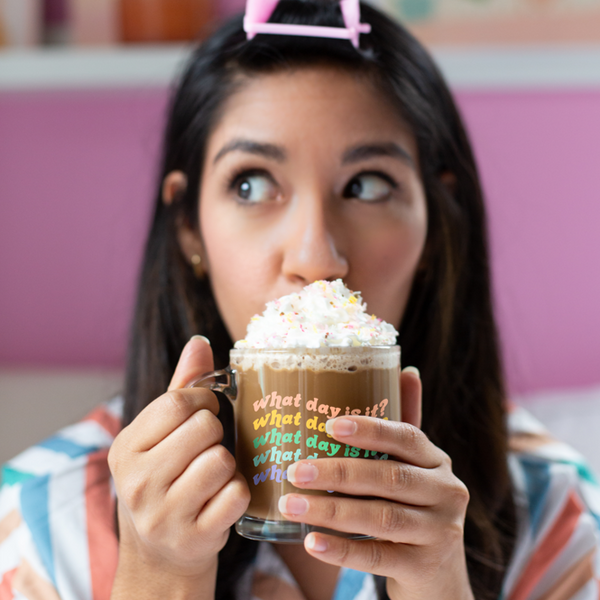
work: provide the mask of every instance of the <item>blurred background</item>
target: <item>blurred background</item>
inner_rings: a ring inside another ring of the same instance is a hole
[[[244,8],[243,0],[0,0],[0,463],[120,392],[135,283],[153,194],[163,119],[170,88],[194,40],[203,37],[223,20]],[[432,51],[453,89],[473,140],[488,201],[496,303],[511,397],[526,405],[558,435],[586,454],[599,471],[600,379],[600,0],[381,0],[374,3],[402,20]]]

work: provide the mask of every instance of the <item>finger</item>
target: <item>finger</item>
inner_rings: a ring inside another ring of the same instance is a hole
[[[362,416],[346,416],[328,420],[326,424],[326,432],[339,441],[355,447],[383,453],[393,457],[400,461],[424,468],[436,468],[449,460],[446,454],[432,443],[420,429],[408,423],[389,421],[377,418]]]
[[[418,428],[421,428],[422,400],[422,388],[419,371],[414,367],[409,367],[404,368],[400,375],[401,397],[401,421],[408,423]]]
[[[426,545],[434,543],[438,539],[440,518],[435,511],[425,508],[410,506],[379,499],[367,500],[363,499],[294,494],[286,494],[280,498],[278,506],[280,512],[289,520],[352,534],[359,534],[397,543],[403,543],[417,545]]]
[[[355,496],[373,496],[416,506],[434,506],[443,500],[445,479],[440,479],[437,470],[424,469],[393,460],[380,460],[323,458],[316,461],[299,461],[291,465],[287,471],[287,479],[297,487],[303,489],[330,490]]]
[[[222,441],[223,437],[223,427],[220,421],[210,410],[202,409],[193,413],[190,417],[155,446],[148,451],[148,456],[157,472],[157,477],[167,488],[189,467],[190,463],[208,449]]]
[[[231,527],[246,511],[250,502],[250,491],[247,483],[243,476],[237,471],[232,478],[208,501],[198,516],[197,521],[198,527],[224,528],[225,529]]]
[[[122,430],[114,442],[119,446],[125,446],[131,452],[144,452],[153,448],[189,419],[196,412],[205,409],[216,415],[219,411],[219,403],[214,393],[206,389],[200,388],[189,388],[173,390],[164,394],[155,400],[144,409],[129,426]]]
[[[177,513],[188,519],[195,519],[206,504],[234,477],[236,470],[236,462],[231,453],[223,446],[216,443],[194,459],[177,479],[173,481],[166,494],[167,499]]]
[[[393,577],[407,582],[419,576],[422,571],[419,567],[419,559],[422,554],[422,548],[408,545],[399,545],[389,542],[374,540],[353,540],[321,533],[312,532],[305,538],[304,546],[308,553],[326,563],[383,576]]]
[[[185,388],[188,384],[197,379],[203,374],[214,370],[214,364],[212,351],[209,340],[203,336],[196,335],[191,338],[183,349],[178,363],[168,388],[170,390]]]

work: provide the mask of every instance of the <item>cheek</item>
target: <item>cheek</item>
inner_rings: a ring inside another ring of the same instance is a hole
[[[244,337],[247,325],[254,314],[262,312],[264,308],[264,298],[259,292],[264,289],[269,280],[270,266],[264,251],[260,244],[244,239],[231,228],[224,226],[222,217],[211,213],[211,209],[201,210],[201,229],[207,260],[210,280],[213,293],[220,313],[234,342]],[[221,224],[212,228],[211,223]]]
[[[414,266],[418,261],[423,247],[423,239],[413,231],[409,230],[401,232],[393,231],[387,234],[380,232],[373,240],[371,246],[372,250],[371,253],[373,265],[377,271],[384,272],[397,273],[397,277],[404,279],[407,271],[411,271]]]
[[[414,276],[419,264],[425,244],[427,233],[427,216],[422,212],[416,214],[410,220],[388,225],[370,233],[360,246],[362,250],[355,258],[356,285],[362,286],[363,296],[368,305],[368,310],[396,326],[400,324],[410,293]]]

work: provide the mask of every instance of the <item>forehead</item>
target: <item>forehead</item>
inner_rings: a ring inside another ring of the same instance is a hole
[[[367,76],[328,66],[297,69],[241,78],[237,89],[227,100],[209,141],[208,156],[212,156],[232,137],[248,137],[265,141],[275,137],[286,140],[290,143],[318,144],[322,146],[349,145],[367,140],[393,139],[401,142],[416,160],[414,136],[401,115],[401,107],[394,106]]]

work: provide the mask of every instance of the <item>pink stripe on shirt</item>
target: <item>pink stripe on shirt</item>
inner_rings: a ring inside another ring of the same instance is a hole
[[[11,570],[6,572],[0,582],[0,600],[13,600],[14,596],[13,592],[12,581],[16,573],[17,567]]]
[[[93,600],[109,600],[118,562],[118,543],[115,532],[115,502],[111,494],[110,473],[107,461],[108,449],[102,449],[90,455],[86,469],[86,489],[85,496],[87,519],[87,531],[92,593]]]
[[[109,412],[105,406],[100,406],[87,415],[84,420],[89,421],[93,421],[97,423],[114,438],[120,431],[122,427],[120,419]]]
[[[575,493],[571,492],[567,498],[565,505],[544,539],[539,543],[536,551],[533,555],[508,600],[526,600],[535,586],[569,542],[577,526],[580,516],[585,509],[581,501]]]

